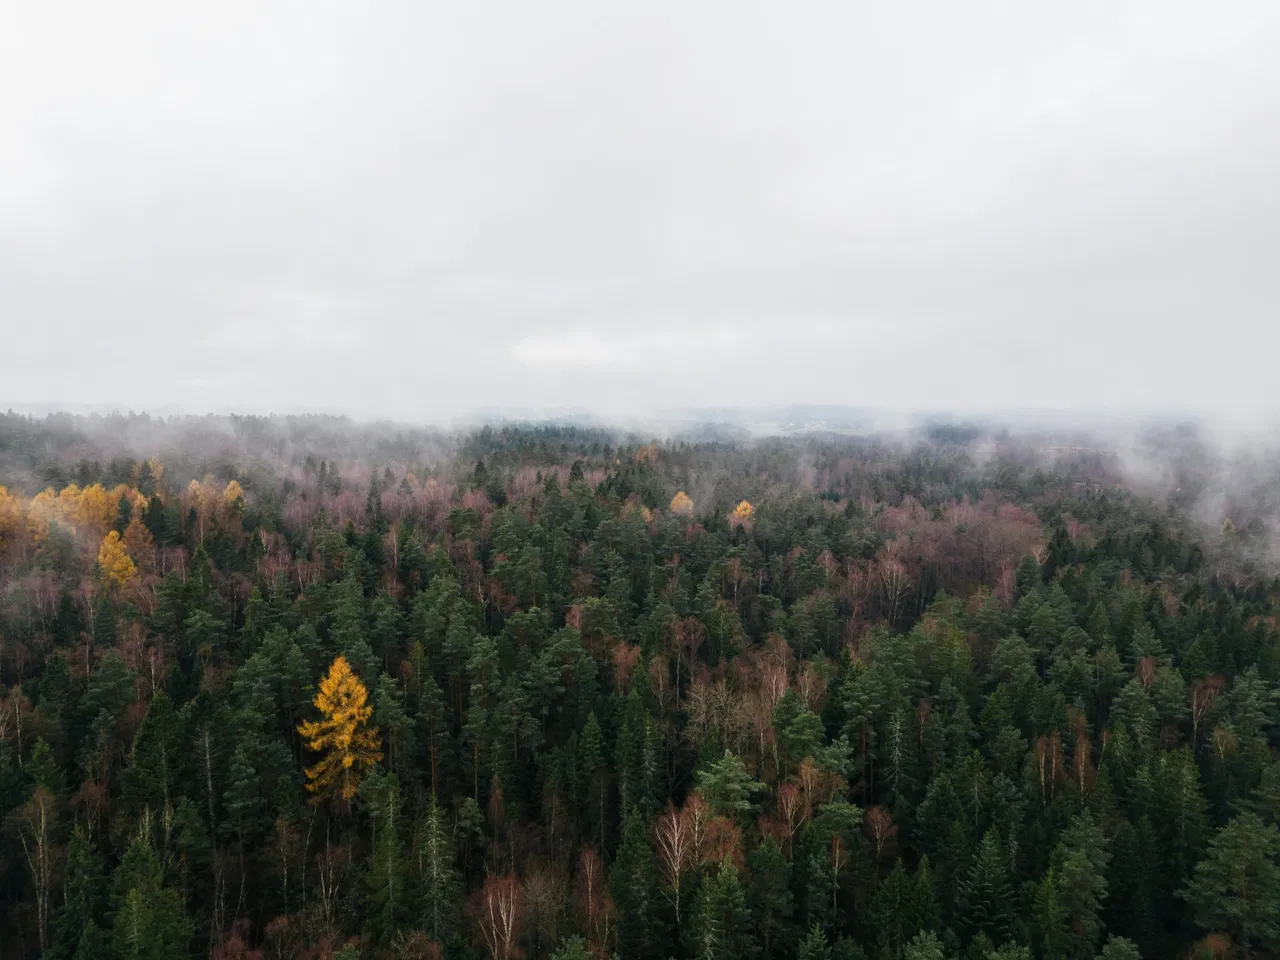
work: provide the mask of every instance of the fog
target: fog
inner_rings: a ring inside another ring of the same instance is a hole
[[[0,405],[205,413],[325,411],[419,423],[588,412],[602,418],[700,418],[689,409],[744,408],[761,424],[781,405],[806,404],[965,414],[1052,411],[1094,418],[1203,415],[1256,425],[1276,413],[1280,226],[1280,6],[1261,0],[1212,7],[1189,0],[1112,0],[1086,3],[706,4],[577,2],[180,4],[56,0],[6,9],[0,46]]]

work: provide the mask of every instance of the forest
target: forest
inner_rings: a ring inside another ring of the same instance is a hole
[[[0,953],[4,958],[599,960],[1117,960],[1280,956],[1280,591],[1271,508],[1280,470],[1218,492],[1195,433],[1166,430],[1145,447],[1161,464],[1140,477],[1106,444],[945,425],[888,435],[732,439],[694,433],[657,439],[578,425],[512,425],[456,433],[319,418],[39,417],[0,415]]]

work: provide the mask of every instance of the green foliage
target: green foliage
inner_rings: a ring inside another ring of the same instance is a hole
[[[732,816],[746,816],[753,808],[753,798],[761,787],[748,772],[741,758],[726,749],[723,756],[699,771],[697,778],[697,788],[716,814]]]
[[[1240,499],[1230,527],[1204,532],[1182,498],[1158,504],[1131,490],[1093,453],[1064,454],[1051,467],[1006,437],[991,452],[964,431],[932,431],[907,444],[872,437],[652,442],[573,427],[504,427],[447,439],[417,431],[356,430],[324,420],[219,420],[234,456],[171,434],[170,460],[79,461],[96,444],[74,424],[0,416],[0,464],[40,481],[0,496],[0,876],[0,951],[8,958],[278,955],[629,958],[1127,960],[1227,949],[1259,957],[1280,951],[1280,632],[1276,572],[1264,563],[1265,530]],[[367,694],[359,791],[307,791],[305,769],[339,752],[316,755],[299,735],[325,673],[342,653]],[[57,512],[96,482],[137,568],[129,589],[103,591],[93,568],[99,545]],[[486,904],[481,891],[501,877],[507,901]],[[679,910],[666,895],[680,876]]]
[[[1206,931],[1224,931],[1240,944],[1247,955],[1255,945],[1269,951],[1280,947],[1280,830],[1273,824],[1265,824],[1255,814],[1246,812],[1234,818],[1213,837],[1206,858],[1197,865],[1191,883],[1180,894],[1192,906],[1197,924]]]
[[[704,880],[700,891],[692,927],[691,955],[699,960],[748,960],[755,956],[756,944],[743,886],[737,869],[731,864],[725,864]]]
[[[193,926],[186,916],[180,895],[164,885],[160,864],[155,851],[142,839],[134,841],[112,878],[112,897],[113,915],[110,942],[111,955],[118,960],[161,960],[189,955]]]
[[[593,956],[586,943],[581,937],[571,937],[561,945],[559,949],[550,955],[550,960],[590,960]]]

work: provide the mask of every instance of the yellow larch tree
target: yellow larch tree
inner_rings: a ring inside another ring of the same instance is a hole
[[[368,703],[368,689],[354,673],[345,657],[340,655],[334,661],[313,702],[322,715],[322,720],[304,722],[297,728],[311,751],[323,754],[321,760],[306,770],[308,791],[324,797],[336,790],[344,801],[354,797],[362,773],[382,759],[380,736],[377,729],[367,725],[373,709]]]
[[[68,503],[71,523],[78,529],[100,535],[105,533],[115,522],[118,512],[119,494],[107,491],[102,485],[96,483],[79,491],[74,503]]]
[[[27,519],[28,531],[33,541],[39,545],[47,536],[50,523],[57,519],[57,496],[51,488],[47,488],[34,496],[29,502],[27,512]]]
[[[676,493],[670,504],[670,512],[675,515],[687,517],[692,516],[694,509],[694,504],[691,498],[682,490]]]
[[[744,499],[734,509],[732,513],[732,517],[739,522],[748,522],[752,520],[754,515],[754,508],[748,501]]]
[[[23,506],[18,497],[10,494],[4,486],[0,485],[0,553],[17,540],[20,535],[24,517]]]
[[[55,494],[50,489],[52,508],[57,518],[66,524],[74,525],[76,521],[76,515],[80,508],[81,489],[76,483],[71,483]]]
[[[245,515],[246,505],[244,490],[236,480],[232,479],[226,486],[222,494],[222,506],[225,516],[235,523],[239,523]]]
[[[104,578],[107,582],[119,587],[125,587],[131,582],[136,574],[136,568],[124,542],[117,531],[112,530],[105,537],[100,547],[98,555],[98,564]]]

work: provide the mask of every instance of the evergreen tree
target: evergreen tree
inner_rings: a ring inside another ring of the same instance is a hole
[[[692,928],[691,955],[699,960],[750,960],[756,954],[756,944],[745,894],[738,871],[731,863],[725,863],[702,883]]]
[[[137,839],[132,845],[112,877],[112,900],[113,912],[110,948],[115,960],[166,960],[189,955],[193,927],[186,915],[178,892],[164,886],[160,864],[155,852],[144,839]]]
[[[792,927],[791,919],[794,912],[790,865],[776,842],[769,837],[747,856],[748,880],[747,901],[750,914],[754,921],[762,960],[789,955]]]
[[[959,893],[962,914],[967,929],[972,937],[983,933],[996,947],[1009,940],[1013,933],[1016,902],[1008,871],[1008,858],[996,830],[993,826],[986,831],[967,875],[961,885]]]
[[[69,841],[64,871],[65,878],[63,903],[53,915],[51,926],[52,937],[50,955],[59,960],[80,960],[102,955],[106,947],[101,928],[106,895],[104,864],[89,834],[81,824],[77,824]]]
[[[1280,830],[1275,825],[1265,824],[1253,813],[1246,812],[1233,819],[1213,837],[1206,858],[1196,866],[1191,882],[1179,895],[1192,906],[1197,924],[1207,931],[1225,931],[1240,945],[1246,958],[1257,948],[1270,951],[1280,948]]]
[[[622,956],[643,959],[664,957],[664,940],[658,915],[659,901],[656,866],[643,821],[633,814],[626,822],[618,852],[610,873],[610,884],[618,911],[617,930],[618,953]]]
[[[405,857],[400,833],[403,816],[398,781],[393,773],[384,777],[375,775],[366,778],[361,791],[369,797],[375,808],[375,834],[366,872],[365,891],[365,921],[379,942],[387,943],[408,916],[409,906]]]
[[[454,860],[450,831],[443,812],[432,793],[417,825],[411,857],[414,875],[415,897],[424,928],[433,941],[443,942],[453,930],[455,920],[454,909],[460,884]]]

